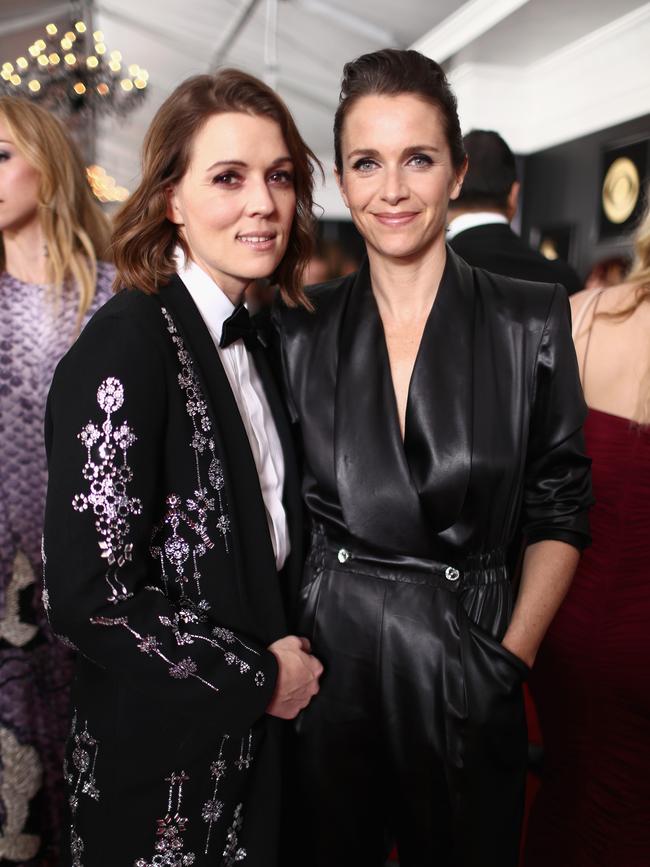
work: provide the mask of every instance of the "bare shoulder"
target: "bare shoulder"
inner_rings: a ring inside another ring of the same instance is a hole
[[[630,283],[625,283],[609,287],[602,292],[602,297],[599,306],[599,310],[613,313],[627,309],[635,302],[637,291],[637,286]]]
[[[650,304],[645,300],[638,304],[638,287],[633,284],[623,284],[606,288],[600,295],[596,320],[590,315],[592,329],[582,329],[576,340],[576,349],[587,382],[585,386],[586,398],[589,405],[600,410],[627,418],[636,418],[642,386],[648,375],[648,339],[650,332]]]
[[[582,308],[584,304],[588,303],[591,298],[601,290],[593,289],[586,289],[571,295],[569,299],[572,312],[574,317]]]
[[[626,283],[604,288],[591,288],[575,294],[570,297],[574,339],[578,340],[588,334],[592,326],[596,313],[615,314],[629,309],[635,303],[637,287],[633,284]]]
[[[569,300],[571,308],[572,317],[575,323],[577,317],[590,305],[594,303],[595,299],[603,290],[596,288],[590,288],[575,293],[569,297]]]

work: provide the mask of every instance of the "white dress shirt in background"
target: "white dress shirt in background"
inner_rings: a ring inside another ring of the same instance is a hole
[[[504,215],[491,211],[477,212],[465,213],[458,216],[451,220],[447,227],[446,240],[450,240],[456,235],[465,230],[488,224],[508,224],[508,220]]]
[[[186,259],[181,247],[176,249],[177,272],[196,304],[213,340],[229,382],[244,425],[257,470],[276,562],[277,570],[282,568],[290,551],[290,544],[286,515],[282,499],[284,484],[284,459],[279,437],[263,386],[253,360],[241,339],[224,348],[220,347],[223,323],[234,311],[234,305],[208,274],[194,262]],[[248,540],[250,544],[255,544],[255,540]]]

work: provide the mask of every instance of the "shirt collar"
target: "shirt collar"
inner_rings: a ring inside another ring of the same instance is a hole
[[[488,212],[471,212],[462,214],[452,219],[448,225],[446,238],[448,241],[461,232],[477,226],[489,224],[509,224],[507,219],[504,215],[490,211]]]
[[[235,307],[220,287],[201,267],[192,260],[186,257],[182,248],[177,246],[175,252],[175,256],[178,275],[188,290],[200,313],[217,344],[221,341],[223,323],[233,312]]]

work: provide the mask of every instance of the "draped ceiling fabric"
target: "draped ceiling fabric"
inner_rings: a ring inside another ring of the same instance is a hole
[[[590,39],[601,67],[604,35],[616,40],[618,49],[616,69],[636,52],[626,41],[650,32],[650,3],[633,0],[574,0],[570,5],[563,0],[416,0],[280,0],[126,0],[94,0],[93,27],[102,30],[108,50],[119,49],[127,65],[135,62],[150,72],[150,86],[145,104],[125,120],[108,119],[99,124],[96,159],[120,185],[133,189],[138,179],[139,151],[146,128],[160,103],[184,77],[212,69],[216,63],[238,66],[264,78],[267,5],[270,1],[277,6],[277,71],[272,81],[294,114],[304,138],[330,169],[332,161],[332,119],[337,102],[341,70],[346,61],[381,47],[416,47],[445,64],[459,95],[461,120],[464,127],[490,125],[501,130],[517,153],[538,150],[531,138],[535,118],[529,95],[517,92],[527,111],[517,111],[516,95],[508,93],[508,83],[517,88],[530,81],[533,68]],[[49,19],[66,27],[73,4],[60,0],[2,0],[0,7],[0,62],[14,61],[37,39]],[[325,193],[316,198],[330,217],[347,216],[330,177]],[[504,128],[508,121],[519,122],[523,117],[528,131],[526,147],[519,147],[514,131]],[[559,108],[568,90],[564,87],[557,98],[536,88],[534,95]],[[625,83],[628,98],[617,100],[621,110],[643,115],[629,95],[629,78]],[[600,104],[598,119],[584,122],[608,126]],[[232,39],[233,25],[240,17],[244,21]],[[636,83],[645,65],[638,57]],[[607,66],[609,85],[617,73]],[[565,111],[565,123],[579,112]],[[548,70],[538,76],[542,82],[548,80]]]

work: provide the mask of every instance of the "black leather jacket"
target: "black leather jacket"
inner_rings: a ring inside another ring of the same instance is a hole
[[[585,456],[582,429],[586,412],[570,330],[569,304],[563,287],[510,279],[472,268],[447,247],[447,263],[413,370],[407,406],[405,439],[402,443],[382,324],[371,288],[368,262],[356,274],[314,287],[309,293],[316,312],[279,307],[274,316],[280,332],[288,398],[294,421],[300,425],[305,458],[303,493],[313,521],[331,537],[350,537],[387,558],[427,558],[459,565],[502,558],[521,530],[529,544],[546,539],[561,540],[581,549],[589,543],[588,508],[591,503],[590,460]]]

